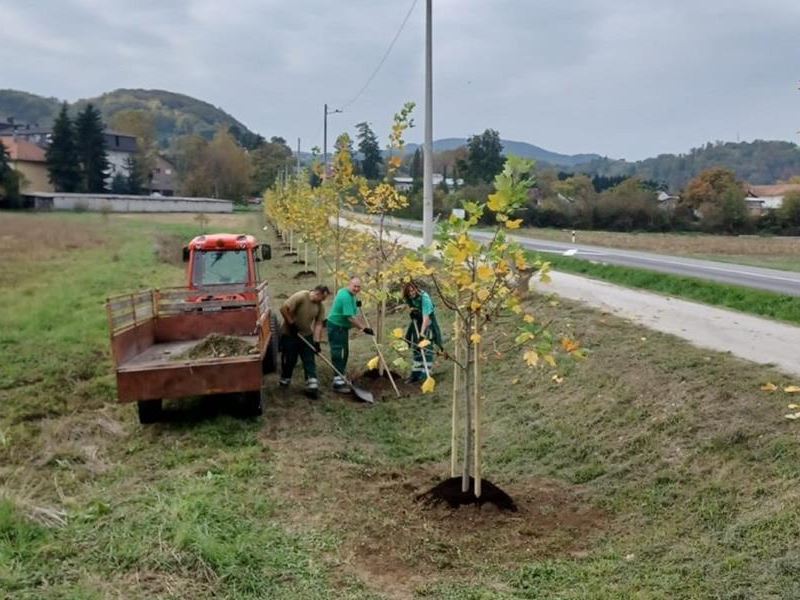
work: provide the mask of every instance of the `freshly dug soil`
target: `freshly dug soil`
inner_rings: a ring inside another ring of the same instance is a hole
[[[296,279],[300,279],[305,277],[309,277],[316,276],[316,272],[313,270],[309,270],[307,271],[301,271],[296,274],[293,278]]]
[[[185,352],[172,358],[175,359],[221,358],[235,356],[239,356],[257,353],[259,349],[242,339],[234,336],[226,336],[218,334],[210,334],[197,344]]]
[[[500,488],[486,479],[482,479],[481,494],[479,498],[473,494],[474,479],[470,477],[469,489],[466,493],[462,491],[462,477],[454,477],[443,481],[427,491],[417,496],[417,501],[422,501],[431,504],[438,504],[445,503],[452,508],[474,504],[481,506],[487,503],[494,504],[498,509],[517,513],[518,508],[512,498]]]
[[[283,254],[284,257],[295,256],[297,256],[297,252],[291,251],[293,252],[287,252]]]

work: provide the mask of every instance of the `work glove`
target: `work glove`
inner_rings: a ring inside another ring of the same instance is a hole
[[[362,302],[361,300],[357,300],[356,302],[356,306],[359,308],[363,307],[362,306]]]
[[[321,353],[321,346],[319,341],[314,341],[313,344],[314,352],[317,354]]]
[[[288,325],[289,329],[289,333],[293,335],[297,335],[299,331],[299,329],[296,323],[292,323]]]
[[[374,336],[374,331],[372,328],[368,327],[367,327],[363,329],[363,333],[367,335]]]
[[[410,310],[410,315],[411,319],[416,320],[418,320],[422,318],[421,310],[414,308]]]

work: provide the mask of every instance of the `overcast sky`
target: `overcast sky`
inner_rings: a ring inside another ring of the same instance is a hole
[[[800,0],[538,0],[434,0],[434,138],[463,137],[492,127],[507,139],[525,141],[562,153],[593,152],[635,160],[667,152],[684,152],[709,140],[781,139],[797,142],[800,123]],[[375,67],[411,6],[413,0],[135,0],[0,0],[0,88],[12,88],[73,101],[122,87],[157,88],[188,94],[220,107],[263,136],[281,135],[292,142],[302,136],[304,149],[322,142],[322,105],[340,106],[354,97]],[[424,0],[419,0],[393,51],[367,91],[342,114],[330,117],[330,135],[369,120],[384,142],[392,114],[408,99],[418,102],[417,127],[408,136],[411,142],[422,140],[424,73]]]

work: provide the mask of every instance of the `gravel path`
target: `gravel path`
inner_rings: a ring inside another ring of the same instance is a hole
[[[800,376],[800,327],[711,306],[624,287],[597,280],[560,272],[552,272],[550,285],[537,285],[537,291],[554,293],[564,298],[577,301],[642,325],[650,329],[680,337],[699,347],[717,351],[728,352],[738,357],[760,364],[771,364],[788,374]],[[408,248],[419,248],[421,240],[418,236],[397,232],[397,239]],[[368,229],[366,225],[350,223],[353,228]]]

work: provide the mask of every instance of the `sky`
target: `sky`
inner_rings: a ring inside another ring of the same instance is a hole
[[[630,160],[686,151],[710,141],[800,140],[800,2],[794,0],[652,0],[433,0],[433,138],[466,137],[492,127],[505,139],[529,142],[553,151],[569,154],[590,152]],[[374,71],[414,0],[283,0],[0,0],[0,86],[73,101],[120,88],[164,89],[193,96],[222,108],[263,136],[282,135],[294,147],[299,136],[304,150],[322,143],[323,103],[347,109],[329,117],[329,140],[363,120],[371,123],[383,144],[394,113],[408,100],[417,102],[416,125],[406,138],[419,143],[423,134],[425,0],[418,0],[390,55],[363,94],[351,102]]]

